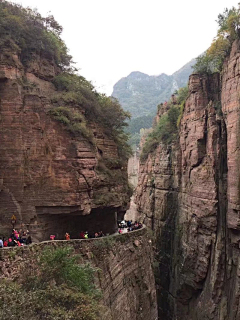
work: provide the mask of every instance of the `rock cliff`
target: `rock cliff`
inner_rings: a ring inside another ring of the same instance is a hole
[[[162,144],[141,163],[137,196],[138,210],[142,215],[146,224],[154,230],[156,238],[156,251],[159,263],[157,281],[160,319],[187,319],[191,320],[200,319],[236,320],[240,318],[239,305],[240,289],[239,276],[240,265],[239,258],[239,243],[240,239],[239,226],[240,195],[239,190],[239,121],[240,117],[239,94],[239,69],[240,45],[239,41],[235,41],[232,47],[231,54],[225,61],[221,79],[218,74],[208,75],[193,74],[189,78],[189,93],[182,116],[179,128],[179,140],[167,147]]]
[[[66,129],[63,123],[55,120],[48,112],[53,109],[53,98],[57,93],[52,81],[59,71],[55,64],[49,59],[37,56],[28,63],[27,67],[23,65],[18,55],[11,51],[2,49],[0,56],[0,197],[0,235],[8,235],[11,228],[11,215],[15,215],[17,219],[17,228],[28,228],[35,241],[49,238],[49,234],[54,233],[60,240],[66,232],[71,230],[72,237],[78,237],[80,229],[91,231],[102,230],[106,233],[115,232],[117,215],[122,216],[127,208],[130,196],[128,186],[126,164],[118,164],[119,156],[117,145],[114,140],[106,134],[100,124],[93,121],[87,123],[87,128],[93,137],[94,143],[81,135],[77,137]],[[106,165],[106,161],[111,162],[110,170]],[[84,108],[80,107],[81,112],[84,116]],[[72,108],[70,101],[68,106]]]
[[[151,241],[145,228],[123,235],[116,235],[108,238],[81,240],[42,242],[42,243],[19,248],[11,248],[1,249],[0,254],[0,290],[3,281],[9,280],[20,283],[27,271],[33,275],[35,271],[40,267],[37,262],[39,256],[47,248],[54,248],[54,250],[61,248],[71,248],[74,254],[81,254],[81,259],[80,264],[87,263],[96,268],[95,281],[96,285],[102,294],[98,309],[102,303],[105,307],[103,313],[101,313],[99,319],[116,320],[138,320],[142,319],[149,320],[153,320],[157,319],[157,309],[155,283],[151,264],[153,261],[153,255]],[[88,317],[84,312],[90,310],[79,310],[81,319],[95,319],[95,317]],[[5,316],[8,307],[2,300],[1,305],[1,310]],[[64,305],[68,307],[67,298]],[[60,297],[64,297],[63,293],[60,293]],[[29,307],[32,309],[32,300]],[[68,316],[72,319],[70,312]],[[59,292],[61,287],[57,287]],[[81,306],[82,301],[78,302]],[[13,308],[17,306],[10,306]]]

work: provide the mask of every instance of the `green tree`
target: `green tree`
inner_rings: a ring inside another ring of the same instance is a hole
[[[225,9],[223,13],[218,15],[217,24],[218,22],[219,27],[217,35],[214,39],[210,47],[204,54],[197,58],[197,62],[193,68],[195,73],[205,73],[210,74],[216,72],[221,72],[224,60],[229,53],[232,45],[233,41],[239,38],[240,34],[240,12],[239,8],[232,7],[231,10]]]

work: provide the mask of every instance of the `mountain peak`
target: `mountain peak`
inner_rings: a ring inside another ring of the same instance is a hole
[[[126,77],[120,79],[114,86],[112,96],[118,99],[124,109],[125,110],[130,112],[134,118],[155,113],[158,105],[160,103],[168,100],[173,92],[181,87],[186,86],[189,76],[193,72],[191,67],[195,62],[193,59],[176,72],[171,75],[168,75],[164,73],[157,75],[148,75],[139,71],[133,71]]]

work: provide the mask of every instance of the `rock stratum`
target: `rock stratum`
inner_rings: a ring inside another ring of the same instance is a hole
[[[239,187],[240,175],[239,163],[240,109],[239,98],[240,86],[240,45],[239,41],[234,41],[229,58],[225,60],[221,78],[218,74],[208,75],[192,74],[189,79],[189,93],[182,116],[179,128],[179,140],[167,147],[160,143],[154,153],[149,154],[148,158],[140,164],[140,169],[136,200],[138,208],[146,224],[154,230],[156,238],[157,256],[159,263],[158,269],[157,284],[159,307],[159,319],[198,320],[210,319],[217,320],[236,320],[240,318],[240,224],[239,220],[240,206],[240,191]],[[157,119],[163,114],[165,110],[160,110]]]
[[[39,241],[49,239],[49,234],[56,234],[58,239],[62,239],[66,231],[71,232],[73,237],[78,237],[81,230],[95,231],[103,229],[105,233],[115,232],[117,215],[122,216],[128,206],[130,197],[128,188],[126,163],[118,164],[119,156],[118,149],[114,140],[105,133],[102,126],[93,121],[87,123],[87,128],[94,138],[94,143],[81,135],[77,137],[67,130],[65,126],[50,115],[49,111],[53,109],[52,97],[57,93],[52,81],[59,71],[55,64],[49,59],[37,56],[29,62],[27,67],[22,64],[18,55],[7,49],[1,51],[0,58],[0,227],[0,234],[8,235],[11,228],[11,218],[14,214],[18,222],[15,227],[29,229],[34,241]],[[110,169],[106,167],[105,160],[114,164]],[[78,107],[81,111],[84,116],[84,108]],[[69,101],[69,108],[74,108]]]

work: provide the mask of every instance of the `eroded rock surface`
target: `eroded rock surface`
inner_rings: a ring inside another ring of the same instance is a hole
[[[146,224],[152,227],[156,234],[159,265],[158,288],[160,319],[192,319],[236,320],[240,318],[239,307],[240,288],[239,277],[240,272],[239,255],[239,243],[240,239],[239,226],[240,195],[239,190],[239,138],[240,134],[239,123],[240,116],[239,93],[240,48],[239,42],[235,42],[229,58],[225,61],[222,78],[216,74],[209,76],[191,75],[189,81],[189,94],[182,117],[179,130],[179,141],[167,148],[160,144],[155,153],[149,156],[146,162],[141,164],[138,191],[138,209],[145,218]]]
[[[151,241],[148,237],[146,229],[144,228],[133,232],[122,235],[117,235],[110,240],[106,238],[86,240],[57,241],[47,242],[19,248],[11,248],[1,249],[0,254],[0,279],[11,279],[17,281],[21,281],[21,277],[26,273],[26,269],[30,273],[38,268],[37,259],[43,250],[48,247],[59,248],[72,248],[74,253],[81,254],[82,259],[81,263],[89,263],[100,270],[95,275],[95,280],[97,287],[102,291],[102,303],[106,308],[100,319],[115,320],[157,320],[157,311],[156,294],[154,277],[152,268],[153,256]]]
[[[54,85],[50,82],[58,71],[54,64],[47,60],[36,57],[28,68],[24,68],[17,56],[10,52],[2,52],[0,58],[0,177],[1,181],[0,202],[0,216],[1,234],[8,235],[11,228],[11,215],[15,215],[17,219],[17,228],[23,227],[29,230],[35,241],[49,238],[49,234],[53,233],[61,240],[66,231],[71,232],[73,237],[78,237],[80,230],[88,230],[92,227],[92,231],[115,232],[117,214],[123,215],[129,202],[129,196],[127,190],[127,173],[126,166],[113,168],[111,177],[102,171],[99,165],[103,158],[114,160],[118,159],[117,147],[114,141],[104,134],[102,128],[95,123],[91,123],[91,130],[94,136],[96,145],[92,144],[84,138],[76,138],[67,131],[62,124],[53,120],[47,112],[52,108],[51,98],[55,93]]]

